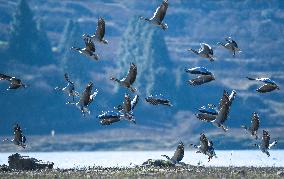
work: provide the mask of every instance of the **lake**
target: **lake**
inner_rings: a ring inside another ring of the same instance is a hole
[[[118,167],[129,167],[141,164],[148,159],[163,159],[162,154],[165,154],[171,156],[173,155],[174,151],[95,151],[93,152],[34,152],[24,153],[20,152],[20,154],[24,156],[28,155],[28,156],[36,158],[40,160],[54,162],[54,167],[63,169],[67,168],[95,166],[112,167],[120,166]],[[214,158],[209,162],[207,162],[207,156],[200,154],[195,153],[195,151],[185,151],[185,155],[182,161],[188,164],[194,165],[215,166],[258,166],[263,167],[267,166],[284,167],[284,150],[271,150],[270,152],[271,156],[267,158],[266,154],[262,153],[258,150],[235,150],[231,151],[227,150],[217,150],[216,153],[218,158]],[[13,153],[0,153],[0,164],[8,164],[7,157]]]

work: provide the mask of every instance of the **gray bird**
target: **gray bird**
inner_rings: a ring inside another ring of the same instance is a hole
[[[237,41],[235,41],[230,37],[226,37],[225,39],[227,43],[218,42],[217,44],[222,46],[227,49],[233,53],[233,56],[235,56],[236,52],[241,52],[241,51],[238,46],[236,42]]]
[[[208,104],[208,107],[204,106],[197,110],[201,113],[196,114],[196,117],[200,120],[208,122],[210,122],[215,126],[219,128],[222,128],[225,132],[228,130],[224,125],[224,124],[227,120],[229,114],[230,108],[234,99],[237,93],[234,89],[229,96],[228,92],[225,90],[224,89],[223,95],[220,101],[218,109],[214,106],[216,105]]]
[[[196,153],[200,153],[204,154],[208,156],[208,162],[215,156],[216,158],[216,154],[213,146],[213,142],[208,140],[206,136],[204,135],[206,134],[201,133],[200,136],[199,141],[200,139],[200,144],[199,146],[192,144],[190,144],[190,147],[193,147],[199,150],[196,151]]]
[[[90,114],[90,112],[88,108],[88,107],[92,102],[93,100],[96,96],[98,92],[98,91],[96,88],[93,94],[92,91],[93,87],[93,83],[91,82],[89,82],[82,94],[80,96],[79,102],[78,102],[75,104],[81,111],[84,117],[86,113]],[[73,104],[75,103],[71,103],[69,104]]]
[[[74,103],[75,99],[76,96],[80,96],[80,95],[76,90],[75,92],[75,87],[74,82],[70,81],[69,77],[67,73],[66,74],[65,72],[64,77],[67,82],[67,86],[63,87],[65,88],[57,87],[56,86],[55,90],[59,90],[65,92],[69,97],[72,96],[72,99]],[[67,102],[67,104],[69,103],[71,102]]]
[[[214,61],[215,59],[213,55],[214,55],[213,50],[210,45],[209,45],[205,43],[200,43],[200,47],[201,46],[198,51],[190,48],[190,49],[187,50],[190,51],[204,58],[208,58],[210,61]]]
[[[96,31],[94,34],[95,35],[89,36],[88,34],[84,34],[83,37],[84,38],[86,38],[92,40],[94,42],[96,41],[100,43],[108,44],[108,41],[104,39],[105,31],[105,20],[101,17],[99,17],[97,22],[97,26]]]
[[[173,157],[170,158],[170,157],[166,155],[161,155],[164,157],[168,159],[172,164],[176,164],[180,163],[184,156],[184,145],[181,141],[179,144],[180,145],[178,145],[176,150],[173,156]]]
[[[96,49],[94,44],[91,39],[85,38],[84,37],[85,47],[86,48],[72,47],[70,48],[72,49],[79,52],[80,53],[85,55],[94,60],[99,60],[99,56],[95,53]]]
[[[259,81],[265,83],[265,84],[257,89],[256,90],[257,92],[262,93],[270,92],[276,89],[280,90],[279,86],[272,80],[269,78],[256,78],[246,77],[250,80],[252,80]]]
[[[115,108],[122,114],[121,116],[122,118],[134,123],[136,123],[136,121],[133,114],[133,111],[137,104],[139,100],[139,96],[138,95],[134,95],[136,96],[131,100],[131,96],[130,98],[129,94],[125,94],[124,97],[124,101],[122,105],[119,105]]]
[[[19,124],[16,124],[13,129],[13,133],[14,137],[12,140],[6,139],[2,140],[5,141],[13,142],[14,144],[23,148],[27,147],[26,146],[25,141],[26,143],[26,138],[22,131],[22,130]]]
[[[257,132],[259,128],[260,124],[260,122],[259,115],[255,112],[254,112],[251,119],[251,126],[248,127],[245,125],[240,126],[243,128],[251,134],[251,136],[253,136],[256,140],[258,139]]]
[[[112,77],[109,79],[115,81],[121,85],[122,86],[128,89],[132,92],[136,92],[136,89],[131,85],[135,82],[137,74],[137,66],[133,63],[131,63],[129,69],[128,74],[124,78],[120,80],[116,78]]]
[[[263,134],[261,143],[260,145],[256,144],[254,145],[256,146],[264,153],[269,157],[270,155],[269,150],[268,152],[269,149],[277,144],[277,140],[274,140],[270,145],[269,141],[270,143],[270,136],[268,132],[269,131],[263,130]]]
[[[162,95],[156,96],[158,95],[153,96],[153,95],[148,96],[150,97],[145,98],[146,102],[150,103],[148,104],[157,105],[162,105],[171,106],[169,107],[173,106],[170,101],[170,100],[163,98]]]
[[[106,111],[108,112],[103,112],[103,113],[97,116],[97,119],[98,117],[101,121],[100,122],[101,125],[110,125],[117,122],[121,121],[121,116],[122,118],[121,114],[116,113],[112,111]]]
[[[211,81],[215,80],[215,78],[213,74],[204,67],[195,67],[193,68],[185,69],[185,72],[188,73],[192,74],[196,74],[198,75],[197,78],[189,80],[188,82],[189,84],[194,86],[197,85],[201,85],[205,83],[207,83]]]
[[[163,0],[162,4],[157,8],[153,16],[153,17],[150,18],[140,17],[141,20],[144,20],[149,22],[160,27],[164,30],[166,30],[168,28],[167,24],[163,22],[165,16],[167,11],[168,5],[168,0]]]
[[[21,79],[15,78],[17,77],[12,77],[4,74],[0,74],[0,81],[3,80],[9,81],[10,83],[10,84],[7,90],[16,89],[17,89],[21,87],[25,88],[27,87],[26,85],[22,83]]]
[[[211,122],[216,126],[220,128],[221,128],[226,132],[228,130],[224,125],[224,124],[227,120],[230,110],[230,108],[234,99],[236,95],[237,94],[235,90],[232,91],[230,95],[229,95],[227,91],[224,90],[223,95],[223,96],[220,101],[219,108],[219,110],[218,115],[217,115],[215,120]]]

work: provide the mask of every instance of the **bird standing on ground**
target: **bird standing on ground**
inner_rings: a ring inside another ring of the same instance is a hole
[[[10,83],[10,84],[7,90],[16,89],[17,89],[21,87],[25,88],[27,87],[26,85],[22,83],[21,79],[15,78],[17,77],[12,77],[4,74],[0,74],[0,81],[3,80],[9,81]]]
[[[208,140],[206,136],[204,135],[206,134],[201,133],[200,136],[199,141],[200,139],[200,144],[199,146],[192,144],[190,144],[190,147],[193,147],[199,150],[197,151],[196,152],[196,153],[200,153],[204,154],[208,156],[208,163],[214,156],[216,157],[215,151],[213,147],[213,142]]]
[[[190,51],[204,58],[208,58],[211,62],[215,60],[214,56],[212,55],[214,55],[213,50],[210,45],[209,45],[205,43],[201,43],[200,46],[201,46],[198,51],[191,48],[187,50]]]
[[[188,81],[189,84],[194,86],[197,85],[201,85],[205,83],[207,83],[213,80],[215,80],[215,78],[213,74],[204,67],[195,67],[193,68],[185,69],[186,74],[187,73],[200,75],[196,77],[198,78],[193,79]]]
[[[279,86],[272,80],[269,78],[256,78],[246,77],[250,80],[252,80],[259,81],[264,83],[266,83],[257,89],[256,90],[257,92],[262,93],[270,92],[276,89],[280,90]]]
[[[277,144],[277,140],[273,140],[275,141],[273,142],[270,144],[269,145],[270,140],[270,136],[268,132],[269,131],[263,130],[263,134],[261,143],[260,145],[256,144],[255,145],[264,153],[265,153],[269,158],[270,154],[268,150],[269,149],[275,145]]]
[[[258,139],[257,132],[259,128],[260,122],[259,115],[255,112],[254,112],[251,119],[251,125],[252,126],[248,127],[244,125],[240,126],[243,128],[251,134],[251,136],[253,136],[256,140]]]
[[[66,74],[65,72],[64,77],[67,82],[67,86],[63,87],[65,88],[57,87],[56,86],[55,90],[60,90],[68,94],[68,96],[72,96],[73,103],[75,101],[75,97],[80,95],[76,90],[75,92],[75,87],[74,82],[70,81],[69,77],[67,73]],[[67,102],[67,104],[69,103],[71,102]]]
[[[164,30],[166,30],[168,27],[169,26],[165,23],[163,21],[167,11],[168,5],[168,0],[163,0],[162,4],[157,8],[153,16],[153,17],[150,18],[140,17],[141,20],[144,20],[149,22],[160,27]]]
[[[105,31],[105,20],[101,17],[99,17],[97,22],[97,26],[96,31],[94,34],[95,35],[89,36],[88,34],[84,34],[83,37],[84,38],[86,38],[93,41],[94,42],[96,41],[100,43],[108,44],[108,41],[104,39]]]
[[[226,37],[225,39],[227,43],[218,42],[217,44],[222,46],[232,52],[234,57],[235,57],[236,52],[241,52],[241,51],[238,46],[236,42],[237,41],[235,41],[230,37]]]
[[[85,38],[84,37],[85,47],[86,48],[72,47],[70,48],[72,49],[79,52],[80,53],[85,55],[89,57],[94,60],[99,60],[99,56],[95,53],[96,49],[94,44],[91,39]]]
[[[173,157],[170,158],[170,157],[166,155],[161,155],[166,158],[173,164],[179,164],[183,158],[184,156],[184,145],[181,141],[179,144],[180,145],[178,145],[176,150],[173,156]]]
[[[135,82],[137,74],[137,66],[133,63],[131,63],[129,69],[127,76],[120,80],[116,78],[112,77],[110,79],[117,82],[118,83],[122,86],[127,88],[128,89],[132,92],[136,92],[136,89],[131,85]]]

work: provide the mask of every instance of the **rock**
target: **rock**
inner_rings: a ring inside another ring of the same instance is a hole
[[[11,169],[20,170],[29,170],[46,169],[52,169],[54,164],[53,162],[47,162],[45,163],[41,161],[34,158],[31,158],[27,156],[21,156],[20,154],[16,153],[17,154],[12,154],[12,155],[8,157],[9,168]]]

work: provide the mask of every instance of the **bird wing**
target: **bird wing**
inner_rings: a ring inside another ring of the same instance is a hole
[[[204,151],[207,151],[208,150],[209,142],[205,135],[201,135],[200,137],[200,141],[201,147]]]
[[[223,95],[219,103],[219,108],[217,109],[221,110],[221,108],[225,105],[229,103],[229,95],[227,91],[225,89],[223,92]]]
[[[123,104],[125,112],[127,112],[127,113],[131,111],[131,101],[130,96],[126,94],[124,99],[124,103]]]
[[[259,127],[260,123],[259,117],[258,114],[254,113],[251,120],[252,126],[251,127],[253,131],[257,131]]]
[[[101,40],[101,38],[102,40],[105,34],[105,22],[103,18],[101,17],[98,19],[96,31],[94,35],[99,39]]]
[[[235,48],[238,48],[238,46],[236,42],[237,41],[231,40],[231,42]]]
[[[184,147],[182,143],[180,143],[177,148],[172,158],[172,160],[177,161],[178,162],[182,160],[184,156]]]
[[[12,77],[4,74],[0,74],[0,80],[6,80],[10,81]]]
[[[137,104],[139,100],[139,97],[140,96],[136,95],[135,96],[131,102],[131,110],[133,110]]]
[[[137,71],[137,66],[133,63],[131,63],[130,66],[127,76],[125,77],[125,81],[129,83],[129,84],[133,84],[136,79]]]
[[[87,51],[91,52],[95,52],[96,51],[94,43],[90,40],[92,39],[84,39],[86,48]]]
[[[213,49],[211,48],[212,47],[205,43],[202,43],[202,47],[205,52],[209,52],[208,53],[213,55]]]
[[[166,14],[166,13],[168,6],[168,0],[164,0],[161,5],[157,8],[152,18],[150,19],[153,19],[159,22],[162,22]]]
[[[269,146],[270,136],[268,132],[267,131],[263,131],[263,143],[265,148],[268,148]]]

